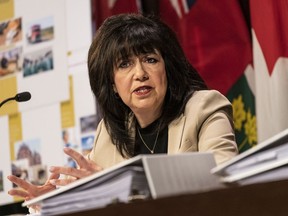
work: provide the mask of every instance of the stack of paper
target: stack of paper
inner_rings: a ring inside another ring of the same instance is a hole
[[[150,195],[148,186],[144,172],[143,167],[131,166],[127,166],[117,170],[113,172],[82,185],[66,192],[50,198],[43,201],[42,206],[41,215],[53,215],[79,211],[84,210],[97,208],[106,206],[108,204],[122,202],[127,203],[138,192],[137,196],[140,196],[144,199],[148,198]]]
[[[211,172],[216,175],[220,176],[222,182],[231,183],[236,183],[242,185],[250,184],[255,183],[266,182],[279,180],[288,179],[288,129],[276,135],[241,154],[229,161],[212,169]]]
[[[25,202],[23,206],[36,204],[40,204],[41,208],[41,215],[45,216],[82,211],[83,210],[99,208],[115,203],[122,202],[126,203],[132,200],[147,199],[151,198],[154,199],[167,196],[205,191],[217,189],[225,186],[219,182],[219,178],[209,172],[216,164],[212,153],[185,153],[175,155],[158,154],[154,155],[140,155],[123,162],[87,177],[76,181],[68,185],[45,194]]]

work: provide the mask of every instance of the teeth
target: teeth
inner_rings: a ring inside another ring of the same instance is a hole
[[[141,90],[137,90],[137,92],[143,92],[147,90],[145,89],[139,89]]]
[[[149,88],[145,87],[141,87],[139,88],[134,91],[139,92],[141,92],[139,93],[147,91]]]

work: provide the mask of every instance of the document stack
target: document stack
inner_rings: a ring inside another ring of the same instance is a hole
[[[98,208],[102,208],[113,203],[127,203],[136,200],[154,199],[167,196],[211,190],[225,187],[220,183],[218,178],[210,173],[211,170],[216,164],[212,153],[184,153],[175,155],[158,154],[154,155],[140,155],[123,162],[115,166],[99,172],[85,178],[76,181],[68,185],[47,193],[28,201],[24,202],[23,206],[37,204],[41,206],[41,216],[53,215],[64,214]]]
[[[233,159],[223,164],[216,167],[211,170],[212,174],[218,175],[223,183],[230,183],[238,185],[244,185],[256,183],[275,181],[279,180],[288,179],[288,128],[280,133],[266,140],[254,147],[239,155]]]
[[[102,207],[112,203],[127,202],[135,196],[142,199],[146,199],[150,197],[150,194],[147,182],[145,176],[144,171],[142,167],[134,166],[126,166],[128,167],[123,167],[113,172],[101,177],[77,187],[72,190],[68,190],[66,193],[62,193],[50,198],[43,201],[43,206],[41,211],[41,215],[55,215],[78,211],[83,210],[91,209],[97,207]]]

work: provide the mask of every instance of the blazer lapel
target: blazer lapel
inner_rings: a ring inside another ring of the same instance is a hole
[[[186,118],[183,114],[179,117],[179,118],[175,120],[169,125],[168,132],[168,154],[170,154],[177,153],[179,150],[181,146],[181,144],[183,133],[183,129],[185,124]]]

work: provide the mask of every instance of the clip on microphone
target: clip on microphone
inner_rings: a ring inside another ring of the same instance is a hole
[[[23,102],[27,101],[31,99],[31,95],[30,92],[24,92],[16,94],[16,96],[14,97],[8,98],[3,101],[0,103],[0,107],[6,103],[7,102],[11,100],[16,100],[18,102]]]

